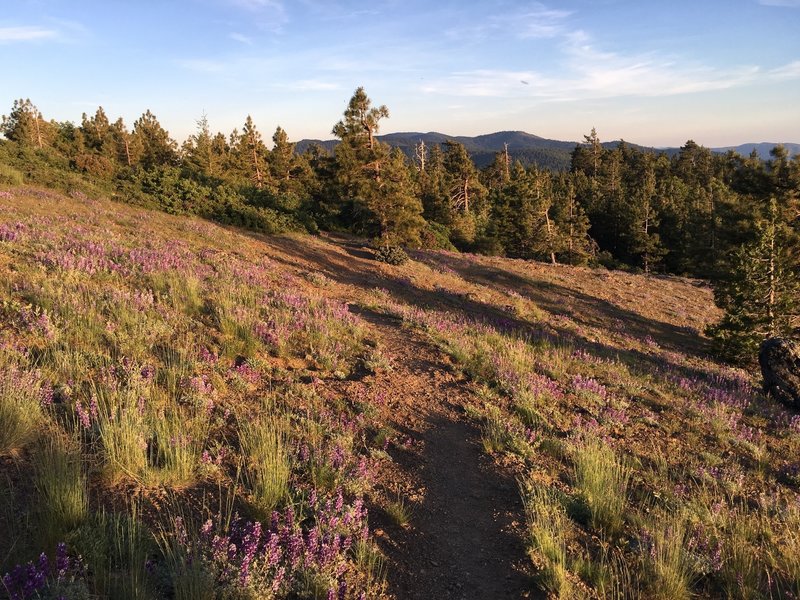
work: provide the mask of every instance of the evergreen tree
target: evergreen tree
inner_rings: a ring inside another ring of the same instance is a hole
[[[555,186],[554,199],[554,223],[558,230],[561,241],[560,246],[559,261],[574,265],[585,265],[594,254],[594,242],[589,236],[590,222],[577,198],[575,179],[578,176],[561,173]]]
[[[135,136],[127,129],[121,117],[110,126],[109,131],[113,147],[114,155],[117,162],[130,168],[139,163],[143,150],[143,145],[142,140],[139,136]]]
[[[148,109],[134,124],[133,136],[141,147],[141,154],[138,163],[147,170],[162,166],[172,166],[176,164],[178,159],[177,144],[160,124],[156,116]]]
[[[419,171],[417,178],[417,194],[421,199],[424,209],[424,217],[427,221],[437,223],[449,227],[452,222],[452,216],[449,198],[446,188],[444,161],[444,156],[440,145],[435,145],[430,148],[424,171]]]
[[[400,149],[394,148],[385,166],[379,192],[371,204],[371,210],[375,214],[379,227],[379,237],[382,244],[420,246],[420,233],[425,224],[422,214],[423,210],[420,200],[414,194],[413,186],[405,156]]]
[[[380,238],[383,242],[419,244],[419,231],[425,223],[421,218],[422,208],[419,200],[414,194],[409,172],[403,154],[391,153],[389,146],[376,139],[381,119],[390,117],[386,106],[373,107],[372,103],[363,88],[359,86],[350,100],[341,120],[331,130],[342,141],[335,149],[335,180],[342,205],[342,216],[350,219],[351,226],[358,232]]]
[[[83,137],[83,141],[86,149],[97,153],[104,156],[109,159],[113,160],[115,156],[111,134],[111,124],[103,108],[99,106],[94,116],[90,118],[84,112],[80,128]]]
[[[204,113],[196,123],[196,132],[187,139],[183,146],[183,166],[190,176],[203,180],[214,176],[219,172],[218,157],[214,151],[213,140],[207,117]]]
[[[233,147],[232,158],[235,162],[235,166],[245,179],[258,189],[262,188],[267,180],[266,167],[266,158],[268,154],[268,150],[264,144],[262,137],[250,115],[248,115],[243,126],[242,132],[232,145]],[[232,136],[236,135],[236,130]]]
[[[657,208],[657,184],[655,168],[655,160],[652,154],[647,153],[642,156],[641,167],[635,191],[631,198],[631,228],[627,235],[629,244],[629,249],[632,254],[638,257],[645,272],[649,272],[652,267],[657,264],[666,252],[661,243],[660,237],[656,230],[659,224],[659,218]]]
[[[9,140],[17,143],[24,148],[36,148],[41,149],[49,145],[54,134],[54,128],[52,124],[45,121],[37,107],[28,99],[19,99],[14,101],[11,112],[8,116],[3,115],[0,125],[0,132]]]
[[[755,240],[742,246],[735,252],[732,262],[732,270],[726,280],[719,283],[715,289],[715,302],[726,311],[721,322],[708,329],[721,356],[743,363],[754,363],[760,343],[768,337],[790,334],[800,323],[800,283],[796,266],[791,259],[786,243],[787,237],[786,226],[779,221],[777,204],[774,199],[770,202],[769,217],[757,225]]]
[[[499,243],[506,255],[515,258],[544,259],[556,263],[556,254],[561,251],[562,239],[550,215],[553,203],[553,194],[549,174],[534,169],[527,171],[517,163],[514,167],[509,182],[501,189],[494,192],[492,199],[491,233]]]
[[[464,145],[455,141],[449,140],[444,143],[443,159],[444,185],[448,200],[449,219],[454,243],[469,246],[474,243],[482,228],[487,224],[489,207],[486,202],[486,191],[480,180],[478,172]]]

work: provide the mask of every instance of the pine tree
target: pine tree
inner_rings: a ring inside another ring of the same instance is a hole
[[[265,172],[266,162],[265,158],[268,154],[268,150],[264,144],[260,133],[257,129],[250,115],[248,115],[244,124],[241,137],[239,141],[238,148],[240,156],[240,163],[245,171],[249,173],[249,178],[256,188],[262,188],[265,183]]]
[[[379,227],[379,239],[382,244],[420,246],[420,233],[425,224],[422,215],[422,204],[413,192],[413,186],[405,156],[400,149],[396,148],[390,153],[390,159],[385,163],[384,173],[378,194],[371,203],[371,210],[376,216]]]
[[[84,139],[85,147],[98,153],[112,157],[114,154],[110,137],[110,122],[102,107],[99,106],[94,116],[90,118],[84,113],[82,116],[82,122],[80,128]]]
[[[629,245],[629,250],[633,255],[638,256],[645,272],[649,273],[652,267],[659,262],[666,253],[656,229],[660,223],[656,204],[657,184],[655,168],[655,160],[652,154],[644,154],[635,192],[631,199],[631,228],[627,234]]]
[[[715,288],[715,302],[726,311],[721,322],[708,329],[719,352],[724,357],[743,363],[751,363],[755,360],[759,346],[765,338],[790,334],[800,323],[800,283],[796,264],[792,261],[786,244],[787,236],[786,226],[779,219],[777,203],[774,199],[770,202],[769,217],[757,225],[757,234],[755,240],[742,246],[734,255],[732,262],[732,270],[727,279]]]
[[[204,113],[197,122],[196,132],[187,139],[183,147],[183,167],[192,176],[202,179],[206,179],[215,175],[219,170],[218,159],[213,150],[212,144],[213,140],[207,117]]]
[[[129,132],[121,117],[110,126],[109,131],[113,146],[114,154],[117,162],[130,168],[139,163],[143,150],[143,144],[141,138]]]
[[[526,171],[518,162],[512,170],[509,182],[501,189],[495,191],[492,195],[492,203],[491,232],[507,256],[528,259],[543,259],[555,263],[557,254],[561,252],[564,240],[550,213],[553,208],[553,194],[551,178],[548,173],[535,170]]]
[[[21,147],[36,148],[41,149],[48,146],[54,134],[54,128],[52,124],[45,121],[37,107],[28,99],[19,99],[14,101],[11,112],[8,116],[3,115],[0,125],[0,131],[8,140],[18,143]]]
[[[556,183],[554,194],[554,222],[558,230],[561,240],[559,258],[561,262],[572,265],[585,265],[594,254],[594,242],[589,236],[590,222],[577,198],[575,179],[577,176],[561,173]]]
[[[134,123],[133,136],[141,146],[141,155],[139,162],[146,170],[161,166],[171,166],[177,164],[178,155],[177,150],[177,143],[170,137],[168,132],[162,127],[152,111],[148,110]]]
[[[440,145],[435,145],[430,148],[424,171],[419,171],[417,177],[417,194],[421,199],[424,209],[424,217],[427,221],[449,226],[452,222],[452,216],[449,198],[446,188],[444,162],[444,156]]]
[[[342,141],[335,149],[335,181],[342,208],[341,215],[350,221],[350,226],[357,232],[379,238],[383,243],[406,244],[419,244],[419,233],[424,223],[421,217],[422,207],[418,198],[414,195],[409,170],[402,153],[391,153],[388,145],[376,139],[381,119],[390,117],[387,106],[372,107],[372,103],[363,88],[359,86],[350,100],[341,120],[331,130]]]
[[[450,226],[454,243],[468,246],[474,243],[481,229],[487,224],[489,207],[486,201],[486,190],[480,181],[478,172],[464,145],[455,141],[449,140],[444,143],[443,159],[444,185],[448,197]]]

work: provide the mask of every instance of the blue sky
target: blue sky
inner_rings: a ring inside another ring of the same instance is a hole
[[[250,114],[267,140],[279,124],[294,138],[327,138],[355,88],[363,85],[374,102],[388,105],[391,116],[380,131],[438,131],[453,135],[473,135],[503,130],[522,130],[548,138],[576,140],[595,126],[602,140],[619,139],[657,146],[682,145],[688,138],[709,146],[765,141],[800,142],[800,0],[569,0],[545,2],[506,1],[394,0],[359,2],[336,0],[7,0],[0,15],[0,113],[7,113],[16,97],[30,97],[47,118],[76,121],[102,104],[110,118],[123,117],[129,126],[148,107],[175,138],[184,139],[204,112],[213,130],[228,133]]]

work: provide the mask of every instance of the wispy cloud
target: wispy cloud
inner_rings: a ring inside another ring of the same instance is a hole
[[[567,29],[566,21],[573,12],[556,9],[551,9],[539,3],[534,3],[522,10],[516,10],[493,15],[479,23],[453,27],[446,30],[444,34],[453,39],[463,40],[468,39],[480,41],[500,36],[510,36],[520,39],[544,39],[557,37]]]
[[[800,8],[800,0],[758,0],[760,5],[778,7]]]
[[[225,0],[228,5],[244,10],[254,15],[254,24],[261,28],[276,32],[280,31],[283,26],[288,22],[288,14],[285,6],[282,0]]]
[[[783,80],[795,79],[800,78],[800,60],[789,63],[783,66],[773,69],[769,72],[769,76],[774,79]]]
[[[718,70],[702,64],[684,62],[677,58],[668,59],[654,54],[625,55],[601,50],[595,46],[590,36],[582,31],[562,32],[558,51],[560,56],[559,75],[550,75],[534,70],[479,70],[456,72],[443,79],[423,86],[423,92],[460,96],[523,98],[566,101],[590,98],[610,98],[626,96],[653,97],[728,89],[752,83],[765,75],[759,67],[744,65],[737,68]],[[772,77],[793,77],[798,66],[793,63],[771,73]]]
[[[253,40],[249,37],[243,34],[235,32],[229,33],[229,38],[235,41],[248,46],[253,45]]]
[[[513,21],[508,22],[516,31],[518,36],[522,38],[550,38],[555,37],[563,32],[565,27],[565,21],[572,13],[568,11],[549,9],[541,5],[537,5],[532,9],[522,14],[512,17]]]
[[[57,30],[33,26],[17,26],[15,27],[0,27],[0,43],[11,43],[37,41],[57,38],[59,34]]]

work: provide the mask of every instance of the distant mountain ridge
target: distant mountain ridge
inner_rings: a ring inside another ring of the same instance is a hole
[[[441,144],[448,140],[456,141],[464,145],[477,167],[483,167],[491,163],[497,152],[502,152],[507,144],[510,157],[527,166],[533,165],[556,170],[569,170],[571,153],[579,142],[548,139],[521,131],[502,131],[478,136],[452,136],[437,132],[399,132],[378,136],[378,139],[394,147],[400,148],[409,157],[413,156],[415,146],[422,140],[429,146]],[[710,149],[722,153],[733,150],[744,156],[749,155],[754,148],[762,159],[769,159],[769,152],[777,143],[748,143],[737,146]],[[314,144],[318,145],[332,152],[339,140],[317,140],[305,139],[298,142],[296,148],[301,153]],[[655,148],[626,142],[631,147],[674,155],[680,148]],[[791,157],[800,153],[800,143],[783,143]],[[611,148],[616,147],[620,141],[603,142],[604,147]]]
[[[751,154],[753,150],[757,151],[759,157],[766,160],[770,158],[770,151],[780,143],[764,142],[759,143],[747,143],[736,146],[723,147],[717,148],[712,148],[713,151],[723,153],[730,151],[735,151],[743,156],[747,156]],[[800,154],[800,143],[782,143],[788,152],[790,157]]]

